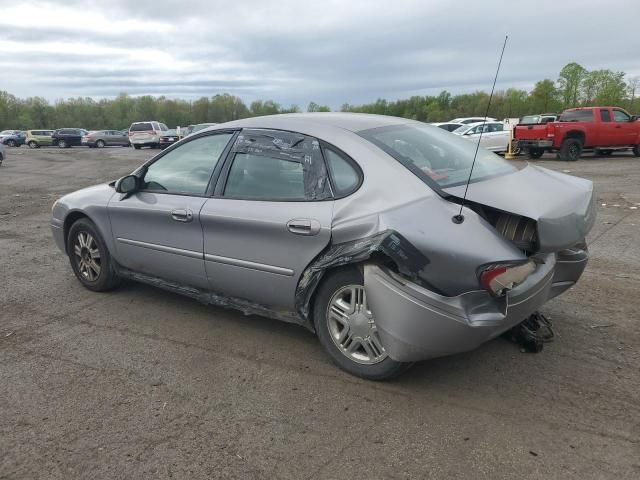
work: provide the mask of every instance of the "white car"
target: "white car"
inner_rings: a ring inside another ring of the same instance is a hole
[[[447,123],[453,123],[468,124],[486,121],[487,122],[495,122],[496,120],[495,118],[487,117],[463,117],[459,118],[456,118]]]
[[[165,124],[155,121],[147,121],[143,122],[133,122],[129,129],[129,139],[130,143],[135,149],[139,149],[144,146],[148,146],[154,148],[159,148],[160,144],[160,137],[169,129]]]
[[[483,133],[479,144],[486,149],[495,152],[507,152],[510,136],[509,128],[502,122],[481,122],[483,121],[465,125],[451,132],[473,142],[477,142],[480,137],[480,133]]]

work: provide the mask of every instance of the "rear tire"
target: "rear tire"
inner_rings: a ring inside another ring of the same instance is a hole
[[[140,145],[133,145],[136,150],[138,150],[142,147]]]
[[[38,143],[34,141],[29,141],[28,144],[29,148],[34,149],[39,147]]]
[[[635,145],[637,146],[633,147],[632,151],[635,157],[640,157],[640,145]]]
[[[73,270],[80,283],[87,289],[99,292],[111,290],[118,286],[120,282],[120,278],[117,274],[111,260],[110,253],[92,221],[86,218],[81,218],[72,225],[67,236],[67,252]]]
[[[17,146],[15,140],[9,140],[7,143],[8,146],[11,147],[15,147]]]
[[[359,270],[353,266],[331,272],[319,287],[314,298],[313,318],[318,339],[335,364],[350,374],[370,380],[384,380],[399,376],[413,364],[394,361],[386,353],[379,339],[373,315],[367,308],[363,277]]]
[[[104,148],[105,146],[105,142],[102,140],[98,140],[95,146],[98,148]]]
[[[582,150],[583,145],[579,139],[575,138],[568,138],[563,141],[559,153],[559,159],[567,161],[577,161],[580,157]]]
[[[544,153],[544,149],[540,148],[530,148],[528,152],[529,157],[533,159],[539,159]]]

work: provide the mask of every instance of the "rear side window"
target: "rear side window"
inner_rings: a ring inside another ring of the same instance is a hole
[[[135,132],[146,131],[150,131],[154,130],[154,129],[151,123],[136,123],[138,124],[133,124],[130,129],[130,131]]]
[[[580,122],[593,122],[593,110],[589,109],[584,110],[575,110],[563,112],[560,117],[558,121],[569,122],[573,121]]]
[[[229,197],[258,199],[263,200],[305,200],[304,175],[302,164],[300,163],[267,156],[259,156],[250,154],[238,153],[235,157],[229,175],[224,195]]]
[[[600,117],[602,122],[610,122],[611,120],[610,111],[606,109],[601,109],[600,112]]]
[[[312,137],[290,132],[266,130],[244,130],[237,138],[232,150],[234,158],[230,168],[223,195],[231,198],[273,201],[314,201],[332,198],[327,171],[325,166],[319,141]]]
[[[324,151],[327,164],[330,174],[336,196],[345,196],[358,189],[361,182],[361,176],[354,166],[345,158],[331,148],[326,148]]]

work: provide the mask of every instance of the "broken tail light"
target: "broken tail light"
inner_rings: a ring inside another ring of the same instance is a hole
[[[555,126],[551,123],[547,123],[546,126],[547,133],[547,137],[551,138],[555,137]]]
[[[525,263],[515,264],[494,264],[484,268],[479,275],[481,285],[494,296],[502,296],[512,289],[526,280],[536,269],[536,264],[531,260]]]

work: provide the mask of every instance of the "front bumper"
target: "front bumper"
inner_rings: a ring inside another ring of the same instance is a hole
[[[53,217],[50,224],[51,229],[54,240],[59,249],[64,253],[66,253],[66,248],[64,234],[64,228],[63,221],[57,218]]]
[[[496,337],[520,323],[550,299],[574,285],[584,269],[588,258],[586,251],[576,250],[570,253],[548,254],[541,257],[544,261],[526,281],[509,292],[505,297],[495,298],[483,290],[469,292],[453,297],[441,296],[377,265],[369,264],[365,266],[365,288],[368,302],[374,314],[382,343],[390,357],[396,361],[411,362],[473,350],[485,342]]]

